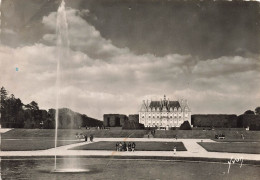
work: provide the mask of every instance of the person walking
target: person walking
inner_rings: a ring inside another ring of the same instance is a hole
[[[94,139],[93,135],[90,135],[90,141],[93,142],[93,137]]]
[[[124,142],[123,145],[123,151],[126,151],[126,142]]]
[[[242,132],[241,135],[241,137],[244,141],[244,136]]]
[[[119,146],[119,151],[122,151],[122,143],[120,141]]]
[[[128,144],[128,151],[131,151],[132,149],[132,145],[130,141]]]
[[[136,151],[135,150],[136,145],[134,141],[132,144],[132,152]]]
[[[116,151],[119,151],[119,144],[120,143],[116,142]]]
[[[174,155],[176,155],[176,147],[175,145],[173,149]]]
[[[85,134],[85,140],[87,143],[88,138],[87,134],[86,136]]]

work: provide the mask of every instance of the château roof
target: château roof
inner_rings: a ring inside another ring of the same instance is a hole
[[[178,108],[180,107],[180,105],[179,101],[169,101],[169,105],[168,105],[170,109],[172,106],[173,110],[175,107]]]
[[[140,111],[147,111],[151,110],[162,111],[170,111],[175,110],[175,109],[179,111],[179,110],[183,111],[186,110],[190,111],[190,109],[187,103],[187,100],[175,101],[166,100],[166,96],[164,94],[164,99],[160,101],[150,101],[148,104],[148,99],[146,103],[144,100],[141,108]]]
[[[161,106],[161,102],[159,101],[151,101],[149,107],[152,108],[160,108]]]
[[[170,110],[171,107],[172,109],[177,108],[177,110],[180,106],[180,103],[177,101],[161,101],[163,102],[159,101],[151,101],[149,107],[149,108],[153,109],[152,108],[158,109],[156,108],[162,109],[164,105],[165,107],[166,105],[166,109],[169,110]]]

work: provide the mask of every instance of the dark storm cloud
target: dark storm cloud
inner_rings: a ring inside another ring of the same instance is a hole
[[[89,1],[78,1],[81,8],[89,9],[92,15],[87,20],[97,28],[106,39],[111,39],[114,44],[119,47],[128,47],[137,54],[152,53],[161,56],[175,52],[181,54],[190,54],[204,58],[214,58],[226,55],[238,55],[237,49],[244,49],[255,53],[259,53],[259,42],[260,34],[259,23],[260,19],[259,2],[227,2],[189,1],[185,2],[181,1],[149,1],[145,0],[113,1],[108,1],[104,0],[96,1],[91,0]]]
[[[14,47],[32,44],[39,41],[42,37],[42,35],[46,33],[46,29],[42,26],[41,20],[42,21],[43,16],[47,15],[51,12],[56,11],[60,3],[60,0],[2,0],[2,6],[1,10],[2,14],[2,23],[1,27],[2,31],[1,38],[2,43]],[[18,36],[13,36],[5,32],[9,29],[15,32]]]
[[[96,28],[105,39],[112,41],[115,46],[122,48],[127,47],[133,52],[139,54],[151,53],[160,56],[174,53],[183,54],[190,54],[195,57],[197,55],[200,59],[215,58],[222,56],[227,56],[240,55],[245,56],[244,51],[255,53],[259,53],[260,29],[260,6],[258,2],[244,2],[238,1],[234,2],[220,1],[183,1],[173,0],[169,1],[131,0],[66,0],[67,7],[79,9],[87,9],[91,12],[80,15]],[[5,27],[14,31],[19,35],[15,37],[10,35],[3,36],[4,42],[13,46],[21,44],[32,44],[39,41],[48,30],[44,28],[41,22],[42,18],[52,12],[57,10],[60,0],[3,0],[3,4],[4,8],[3,12]],[[91,57],[95,57],[95,54],[90,54]],[[84,51],[84,47],[79,49]]]

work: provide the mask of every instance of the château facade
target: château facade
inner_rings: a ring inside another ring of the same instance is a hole
[[[187,100],[174,101],[166,100],[166,96],[164,94],[164,99],[159,101],[143,101],[141,108],[139,112],[139,123],[144,124],[145,127],[153,127],[164,128],[168,129],[171,127],[179,127],[184,121],[188,121],[191,125],[191,110],[189,106],[188,105]]]

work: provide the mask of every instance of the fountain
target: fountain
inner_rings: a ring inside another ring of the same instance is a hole
[[[1,27],[1,21],[2,19],[1,19],[1,16],[2,14],[1,13],[2,13],[2,0],[0,0],[0,27]],[[0,31],[1,34],[1,31]],[[0,30],[2,30],[0,29]]]
[[[0,0],[0,46],[1,44],[2,33],[1,35],[2,32],[2,0]],[[2,178],[1,174],[2,170],[1,169],[2,168],[1,163],[1,156],[0,158],[0,180],[2,179],[1,176]],[[1,146],[2,148],[1,144],[2,140],[1,139],[1,131],[0,134],[0,152],[1,150]],[[1,120],[2,122],[1,116],[1,112],[0,115],[0,130],[1,128]],[[0,108],[2,108],[1,103],[0,101]]]
[[[55,124],[55,150],[57,147],[57,142],[58,130],[59,110],[60,82],[60,62],[62,58],[62,56],[67,55],[68,47],[69,49],[68,38],[68,28],[66,15],[65,8],[65,2],[62,0],[61,4],[58,9],[57,16],[56,28],[57,42],[58,55],[57,62],[57,66],[56,85],[56,101]],[[55,152],[55,157],[54,170],[58,169],[57,168],[57,161],[56,149]]]
[[[57,50],[58,54],[57,63],[56,86],[56,100],[55,127],[55,155],[54,170],[51,172],[58,173],[77,173],[88,172],[91,170],[87,169],[82,169],[77,167],[77,162],[72,158],[68,158],[68,161],[63,164],[67,166],[63,168],[57,168],[57,155],[56,150],[57,146],[59,117],[59,103],[61,80],[61,64],[62,60],[66,60],[68,57],[69,49],[68,28],[68,23],[66,15],[65,4],[64,0],[62,0],[57,12],[56,30],[57,44]]]

